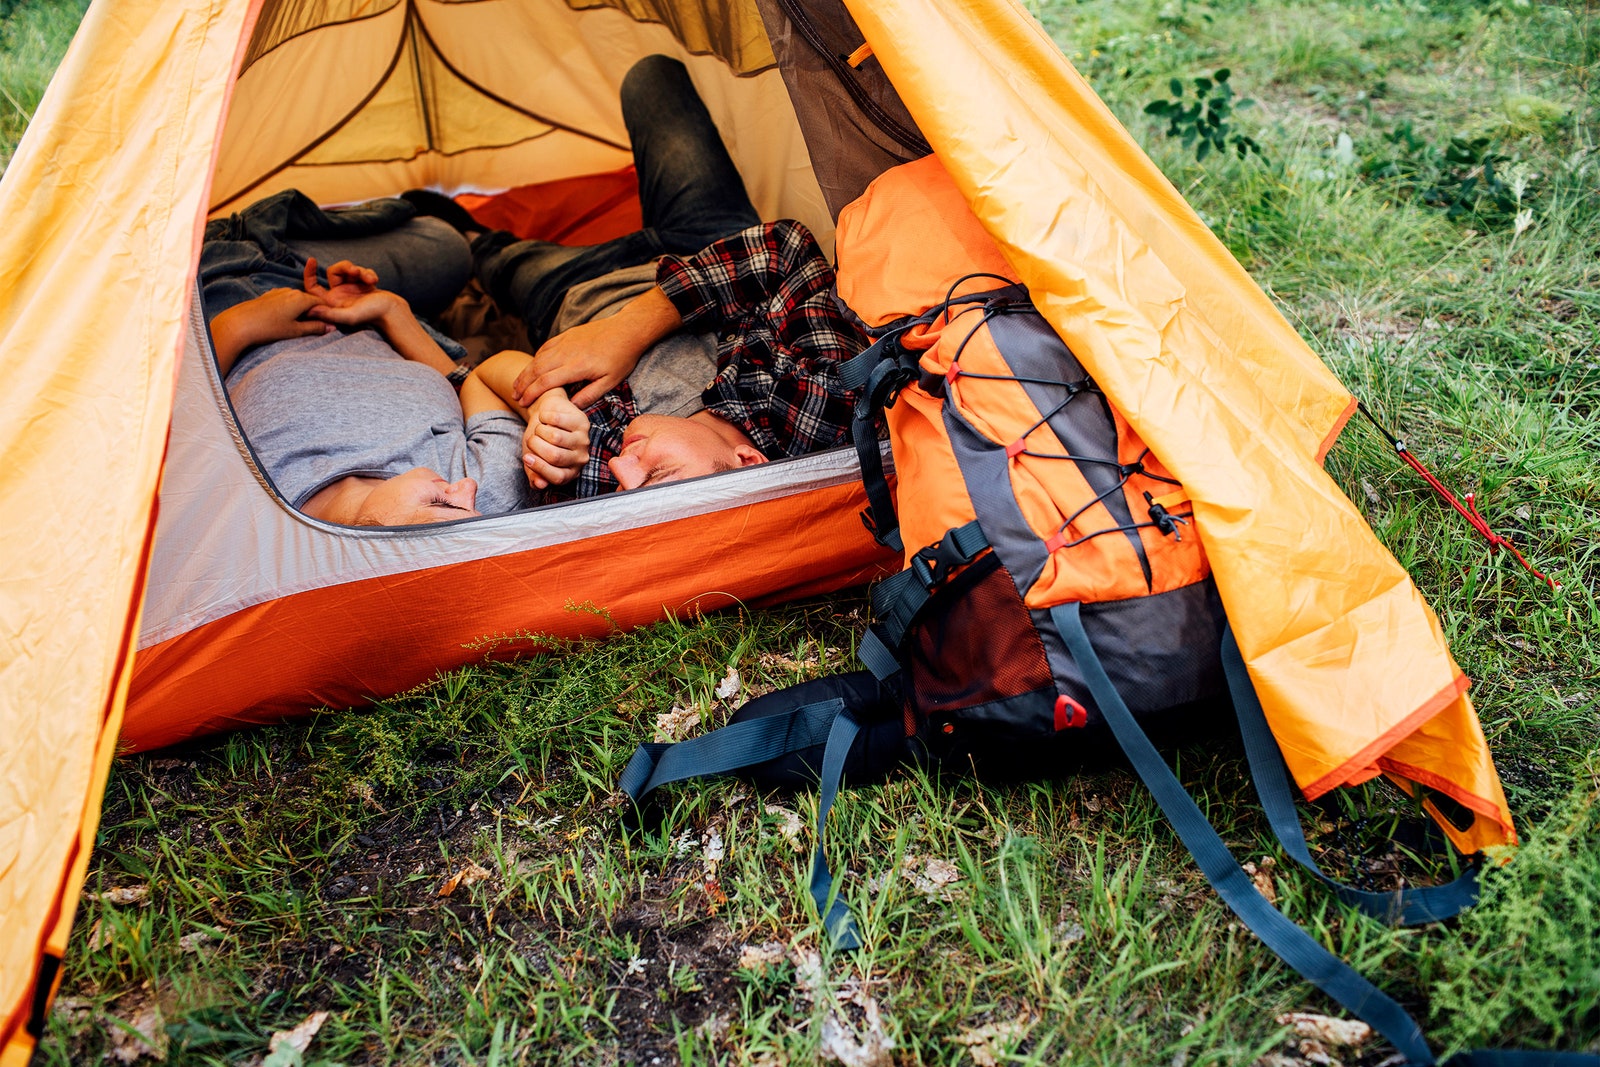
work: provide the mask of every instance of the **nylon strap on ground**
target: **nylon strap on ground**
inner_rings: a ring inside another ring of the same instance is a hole
[[[1209,881],[1233,912],[1277,955],[1318,988],[1382,1033],[1412,1065],[1435,1065],[1418,1025],[1397,1003],[1320,944],[1265,900],[1146,736],[1109,679],[1084,630],[1078,602],[1053,607],[1049,612],[1102,713],[1128,758]]]
[[[810,891],[833,947],[838,950],[852,951],[862,946],[855,921],[843,899],[837,896],[825,853],[823,835],[827,818],[838,792],[846,759],[859,730],[859,725],[841,701],[836,701],[841,709],[834,719],[828,737],[823,762],[816,829],[817,841],[810,881]]]
[[[841,783],[844,765],[860,728],[840,697],[801,706],[785,713],[733,723],[696,738],[674,744],[654,743],[640,745],[619,778],[619,788],[637,804],[658,787],[674,782],[733,773],[826,742],[821,772],[816,850],[809,888],[835,948],[849,951],[861,946],[855,922],[844,902],[833,895],[833,882],[821,840],[825,822]]]
[[[619,778],[619,788],[637,803],[659,786],[684,780],[732,773],[823,743],[834,720],[844,708],[843,699],[836,698],[802,706],[786,713],[733,723],[696,738],[675,744],[651,743],[640,745]]]
[[[1408,888],[1390,892],[1364,891],[1337,881],[1326,874],[1311,855],[1295,805],[1287,769],[1229,627],[1225,629],[1222,642],[1222,659],[1258,797],[1270,824],[1286,852],[1345,902],[1382,921],[1409,926],[1451,918],[1478,900],[1477,869],[1475,865],[1451,882],[1439,886]]]

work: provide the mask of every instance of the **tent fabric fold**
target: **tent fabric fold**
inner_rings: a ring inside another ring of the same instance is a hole
[[[895,562],[865,536],[854,455],[838,451],[679,486],[423,531],[352,531],[306,520],[273,493],[232,420],[193,298],[203,222],[282,188],[297,187],[322,204],[356,201],[417,186],[482,193],[615,172],[631,163],[616,90],[633,61],[659,51],[684,60],[764,218],[797,217],[831,250],[836,213],[876,174],[931,147],[1038,307],[1141,436],[1184,484],[1244,656],[1295,779],[1308,796],[1384,773],[1423,795],[1448,835],[1468,851],[1515,840],[1509,813],[1462,676],[1422,595],[1320,466],[1353,401],[1017,2],[982,0],[96,0],[0,184],[0,341],[8,386],[0,401],[0,553],[8,567],[0,611],[0,1039],[0,1066],[25,1064],[36,1039],[29,1022],[59,975],[114,751],[386,694],[488,653],[475,639],[530,630],[573,637],[729,602],[781,599],[866,580]],[[396,612],[395,604],[465,588],[472,610]],[[723,567],[704,567],[703,545],[715,545]]]

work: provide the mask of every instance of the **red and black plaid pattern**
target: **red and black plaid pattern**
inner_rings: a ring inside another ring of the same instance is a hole
[[[716,242],[689,258],[666,256],[658,266],[657,285],[671,299],[689,331],[718,333],[718,373],[701,397],[707,409],[743,430],[769,460],[800,455],[847,443],[855,396],[839,383],[839,365],[868,344],[859,327],[840,312],[833,297],[835,274],[809,230],[794,220],[757,225]],[[578,496],[614,491],[616,484],[605,461],[619,454],[625,427],[639,412],[625,382],[587,410],[591,421],[591,460],[575,483]]]

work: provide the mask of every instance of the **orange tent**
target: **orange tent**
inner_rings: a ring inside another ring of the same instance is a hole
[[[847,449],[647,492],[424,530],[353,530],[314,522],[287,508],[258,470],[223,398],[193,293],[203,221],[290,185],[323,202],[357,200],[423,184],[457,194],[612,172],[629,163],[616,88],[633,61],[656,51],[684,58],[764,216],[801,218],[829,248],[836,213],[886,167],[933,152],[1048,319],[1134,426],[1194,495],[1195,519],[1257,687],[1295,777],[1308,796],[1382,772],[1447,793],[1474,813],[1473,825],[1445,829],[1468,850],[1512,839],[1511,823],[1462,679],[1428,606],[1319,465],[1351,400],[1014,0],[240,0],[96,0],[0,186],[0,337],[7,377],[0,428],[0,546],[8,578],[0,635],[0,1064],[25,1062],[58,974],[113,751],[394,691],[483,654],[483,639],[522,632],[590,634],[702,605],[820,591],[877,574],[888,561],[861,531],[854,457]]]

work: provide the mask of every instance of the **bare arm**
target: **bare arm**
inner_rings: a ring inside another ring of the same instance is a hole
[[[339,326],[372,326],[378,329],[388,343],[406,359],[431,367],[446,376],[455,368],[455,364],[421,326],[402,297],[384,290],[372,290],[341,305],[319,303],[308,312],[309,317]]]
[[[333,328],[324,322],[303,318],[321,303],[319,297],[296,290],[276,289],[217,314],[211,321],[211,334],[220,372],[225,378],[244,351],[259,345],[299,337],[323,335]]]
[[[503,351],[485,360],[472,370],[461,386],[460,397],[464,419],[484,411],[498,411],[516,414],[526,420],[528,416],[516,400],[514,384],[517,377],[532,361],[533,357],[518,351]]]

